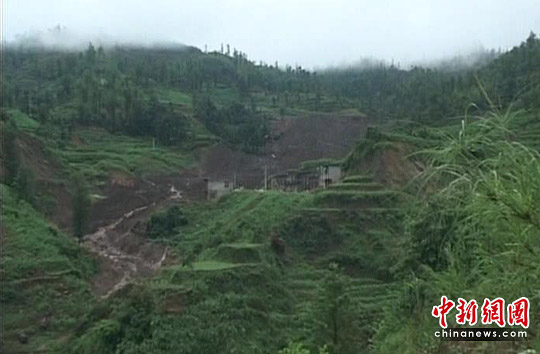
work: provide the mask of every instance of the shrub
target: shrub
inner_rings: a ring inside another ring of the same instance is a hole
[[[322,216],[295,216],[287,221],[279,232],[281,237],[285,240],[286,243],[307,253],[315,253],[327,251],[333,245],[338,244],[341,240],[340,235],[336,233],[332,225],[326,217]]]
[[[73,207],[72,224],[74,236],[81,240],[87,230],[89,221],[91,202],[88,186],[82,176],[76,174],[73,184],[73,190],[72,203]]]
[[[164,211],[161,211],[152,215],[147,225],[146,236],[152,239],[171,236],[175,233],[176,228],[183,226],[187,224],[187,220],[181,210],[178,206],[174,206],[169,208]]]

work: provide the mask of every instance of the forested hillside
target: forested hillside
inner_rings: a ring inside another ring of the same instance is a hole
[[[540,41],[533,33],[522,43],[506,53],[490,53],[483,65],[454,69],[443,67],[401,69],[393,65],[310,70],[251,62],[245,53],[229,47],[210,53],[188,46],[147,47],[90,45],[82,52],[16,44],[4,47],[2,67],[2,289],[2,353],[209,353],[283,354],[430,353],[499,353],[540,351],[539,268],[540,240]],[[525,295],[531,302],[531,322],[526,340],[491,342],[444,342],[432,336],[439,323],[430,313],[442,295],[477,299],[503,297],[511,301]],[[299,173],[330,163],[341,167],[341,181],[305,191],[272,190],[267,173]],[[216,200],[208,200],[207,188],[212,178],[229,185],[222,175],[236,188],[243,177],[255,178],[254,187],[239,188]],[[312,152],[328,159],[306,161]],[[348,145],[352,133],[357,145]]]
[[[511,102],[518,108],[537,109],[540,96],[538,85],[540,41],[533,33],[520,45],[490,61],[482,67],[451,71],[443,69],[415,67],[409,70],[381,64],[365,68],[347,68],[313,72],[297,67],[260,64],[249,61],[246,54],[235,50],[231,53],[204,53],[193,47],[166,48],[162,49],[127,47],[95,48],[91,43],[86,51],[79,53],[13,46],[5,49],[3,60],[3,92],[4,108],[18,109],[45,125],[41,128],[65,140],[74,124],[97,125],[114,132],[153,136],[164,145],[178,144],[187,139],[186,134],[196,129],[190,125],[190,116],[195,116],[208,130],[234,144],[254,150],[264,144],[266,121],[277,114],[292,114],[304,111],[334,111],[347,108],[355,108],[377,119],[412,119],[429,125],[463,114],[466,107],[473,101],[482,110],[489,108],[481,91],[482,86],[497,106],[507,107]]]

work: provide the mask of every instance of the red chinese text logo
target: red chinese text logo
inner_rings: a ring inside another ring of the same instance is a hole
[[[496,323],[500,327],[504,327],[505,323],[504,313],[505,309],[505,303],[504,299],[500,298],[495,299],[490,301],[490,300],[486,298],[482,306],[482,324],[488,325],[489,324]]]
[[[471,325],[475,325],[477,322],[477,313],[478,305],[475,299],[468,302],[462,298],[458,298],[458,303],[457,310],[460,312],[456,316],[456,322],[459,324],[466,324],[467,322]]]
[[[524,297],[519,299],[508,305],[508,321],[507,321],[509,325],[520,325],[524,328],[528,328],[529,324],[529,312],[530,304],[528,299]]]
[[[441,299],[441,305],[439,306],[434,306],[432,311],[432,315],[439,318],[439,323],[442,328],[447,328],[447,325],[446,316],[451,309],[455,306],[455,304],[452,300],[448,300],[447,296],[442,296]]]
[[[500,297],[492,300],[485,298],[481,308],[481,323],[485,325],[496,324],[500,327],[504,327],[506,323],[511,326],[516,326],[520,325],[524,328],[528,328],[530,322],[529,317],[530,303],[527,297],[522,297],[505,306],[505,300]],[[456,323],[460,325],[468,324],[472,326],[478,323],[478,309],[479,305],[475,299],[468,301],[462,298],[458,298],[458,304],[442,295],[440,305],[432,307],[432,316],[439,319],[439,323],[442,328],[447,328],[447,314],[455,307],[458,312],[456,316]]]

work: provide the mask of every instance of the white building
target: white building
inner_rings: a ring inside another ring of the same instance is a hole
[[[332,184],[334,184],[340,181],[342,177],[342,173],[341,166],[336,164],[337,165],[324,165],[318,167],[319,177],[319,186],[325,188]]]
[[[234,188],[233,183],[228,180],[223,180],[211,181],[207,178],[207,200],[218,198],[224,195],[228,194],[232,192]]]

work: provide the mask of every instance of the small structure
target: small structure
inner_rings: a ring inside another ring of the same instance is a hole
[[[336,183],[340,181],[342,177],[342,170],[340,164],[328,164],[324,165],[318,166],[319,184],[320,187],[326,188],[330,185]]]
[[[278,174],[270,176],[269,179],[269,183],[270,189],[275,190],[286,190],[286,186],[288,185],[288,174],[286,173],[281,173],[283,174]]]
[[[279,174],[274,175],[269,178],[270,189],[274,190],[291,191],[304,191],[313,189],[318,186],[318,176],[316,171],[310,170],[290,170],[285,173]]]
[[[234,185],[229,179],[212,181],[211,182],[209,178],[205,179],[207,187],[207,200],[218,198],[224,195],[228,194],[232,192],[234,188]]]

